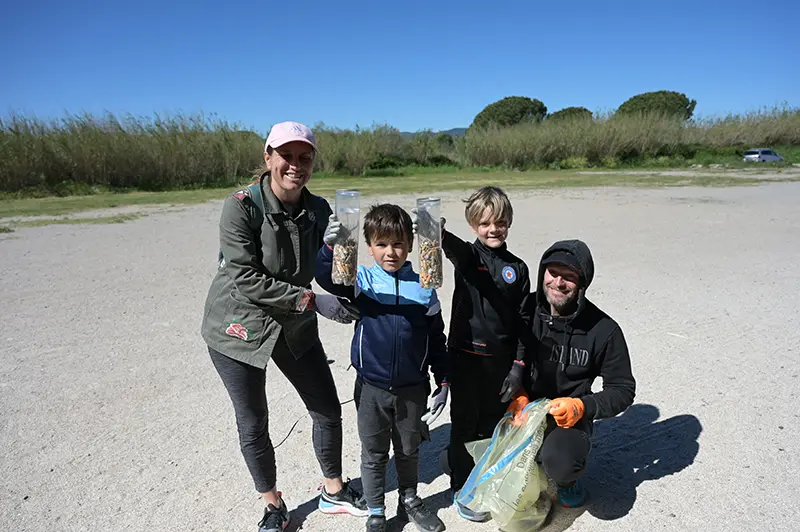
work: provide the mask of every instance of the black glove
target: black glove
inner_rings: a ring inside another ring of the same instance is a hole
[[[357,305],[351,301],[345,298],[339,297],[338,299],[342,306],[353,320],[357,322],[361,318],[359,309]]]
[[[510,401],[514,395],[522,386],[525,364],[519,361],[515,361],[512,366],[512,367],[502,385],[500,393],[502,396],[500,401],[504,403]]]

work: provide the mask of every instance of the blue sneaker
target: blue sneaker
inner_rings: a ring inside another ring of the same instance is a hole
[[[491,520],[491,512],[477,512],[470,509],[467,506],[463,505],[456,500],[456,497],[454,497],[454,502],[459,516],[467,520],[474,522],[485,522]]]
[[[566,486],[557,486],[557,500],[563,507],[570,508],[576,508],[582,506],[586,499],[586,492],[578,481],[576,481]]]

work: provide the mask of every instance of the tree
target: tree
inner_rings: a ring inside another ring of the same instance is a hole
[[[591,120],[593,116],[591,111],[590,111],[584,107],[567,107],[548,115],[547,119],[548,121],[569,119],[572,120]]]
[[[454,143],[453,137],[449,134],[444,132],[440,132],[435,135],[435,140],[440,149],[445,150],[449,149],[453,147]]]
[[[672,91],[660,91],[643,93],[632,97],[622,104],[617,111],[617,114],[624,115],[650,113],[663,113],[672,116],[679,116],[686,120],[691,118],[697,102],[688,98],[685,94]]]
[[[504,127],[518,124],[524,122],[537,122],[543,120],[547,113],[547,107],[539,100],[526,97],[516,96],[510,96],[502,99],[486,106],[475,118],[471,127],[481,128],[493,125]]]

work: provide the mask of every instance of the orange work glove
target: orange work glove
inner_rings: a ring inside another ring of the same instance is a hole
[[[585,408],[581,399],[565,397],[552,400],[550,404],[549,412],[554,418],[558,426],[564,428],[571,428],[584,416]]]
[[[519,390],[514,395],[505,413],[511,413],[513,416],[512,425],[517,427],[523,425],[527,419],[527,413],[523,413],[522,410],[531,402],[524,390]]]

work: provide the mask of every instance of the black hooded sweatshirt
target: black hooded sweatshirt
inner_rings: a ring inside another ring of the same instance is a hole
[[[537,306],[531,312],[533,334],[539,342],[531,361],[531,398],[549,398],[566,397],[581,398],[585,407],[584,417],[589,420],[613,417],[625,410],[632,404],[635,396],[635,381],[632,374],[629,353],[622,331],[616,322],[587,299],[585,293],[592,281],[594,273],[594,263],[588,246],[580,240],[558,241],[543,254],[539,269],[536,298],[530,298],[529,304]],[[541,263],[556,251],[565,251],[575,256],[581,267],[577,310],[570,316],[552,316],[546,298],[543,280],[546,267]],[[591,388],[594,381],[598,376],[603,378],[603,390],[593,395]]]

